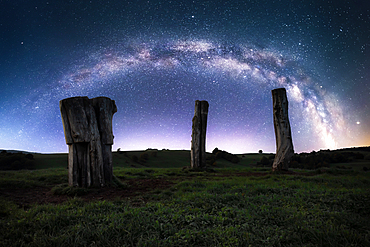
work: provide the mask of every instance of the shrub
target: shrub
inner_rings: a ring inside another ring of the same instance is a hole
[[[218,150],[216,147],[214,151],[213,149],[213,154],[213,156],[214,154],[216,159],[220,159],[222,158],[233,163],[237,163],[239,162],[239,158],[235,155],[222,150]],[[214,153],[216,150],[217,152],[218,153]]]

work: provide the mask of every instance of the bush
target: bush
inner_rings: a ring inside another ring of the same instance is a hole
[[[13,153],[9,153],[3,152],[0,155],[0,170],[12,170],[31,169],[35,169],[35,162],[32,154]]]
[[[233,163],[237,163],[240,161],[238,156],[227,152],[222,150],[220,150],[216,147],[212,152],[212,154],[211,155],[207,155],[207,164],[209,165],[213,165],[216,161],[218,159],[224,159]]]
[[[215,159],[221,159],[221,158],[231,162],[234,163],[238,163],[240,161],[238,157],[235,155],[222,150],[218,150],[216,147],[214,151],[213,149],[213,152],[212,152],[215,157]],[[215,152],[217,153],[214,153]]]

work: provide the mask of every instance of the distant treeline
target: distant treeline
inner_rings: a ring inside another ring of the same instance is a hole
[[[351,152],[355,151],[370,152],[370,146],[368,147],[358,147],[346,148],[335,150],[336,151],[353,151]]]
[[[358,152],[348,152],[338,151],[322,150],[318,152],[314,151],[310,153],[306,153],[296,154],[293,156],[292,161],[289,167],[291,168],[312,169],[317,169],[323,167],[327,167],[333,163],[343,163],[350,162],[354,160],[358,160],[365,159],[370,160],[370,154],[366,155]],[[269,156],[263,156],[259,162],[257,162],[257,165],[264,166],[272,166],[273,161],[276,155],[271,155]],[[366,151],[370,151],[369,147]],[[360,151],[365,151],[364,149]],[[355,150],[359,151],[358,149]]]
[[[3,150],[0,154],[0,170],[14,170],[31,169],[35,169],[35,163],[34,158],[32,154],[14,153],[8,153],[7,151]]]

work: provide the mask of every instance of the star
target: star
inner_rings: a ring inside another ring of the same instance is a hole
[[[116,101],[118,112],[113,116],[114,149],[128,150],[153,148],[190,149],[191,127],[195,100],[207,100],[209,105],[206,149],[211,152],[215,147],[234,153],[244,153],[262,149],[266,152],[275,152],[271,89],[286,87],[289,104],[289,114],[292,130],[294,147],[297,152],[352,146],[370,145],[369,76],[368,69],[370,62],[367,46],[370,35],[368,27],[369,13],[354,3],[339,1],[321,3],[305,0],[294,6],[288,0],[276,1],[200,1],[161,3],[157,1],[131,2],[114,0],[109,2],[57,3],[37,1],[25,7],[7,1],[0,11],[1,60],[0,65],[0,148],[42,152],[67,152],[58,103],[62,99],[75,96],[106,96]]]

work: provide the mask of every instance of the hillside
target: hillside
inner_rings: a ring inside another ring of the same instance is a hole
[[[321,150],[316,152],[296,154],[293,159],[291,168],[316,169],[323,167],[332,167],[341,169],[352,168],[356,170],[370,169],[370,147],[359,147],[357,148],[349,148],[331,151],[332,150]],[[121,151],[113,152],[113,168],[181,168],[190,165],[190,150],[166,150],[148,149],[140,151]],[[67,168],[68,164],[68,154],[64,153],[54,154],[46,154],[32,153],[19,151],[15,153],[11,151],[10,152],[3,150],[0,154],[0,170],[7,170],[34,169],[62,168]],[[207,153],[207,163],[210,168],[242,168],[258,166],[261,167],[271,167],[274,156],[274,154],[259,153],[243,154],[233,155],[221,150],[216,149],[211,153]]]

